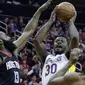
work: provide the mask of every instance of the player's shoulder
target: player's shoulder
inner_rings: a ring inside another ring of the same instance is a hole
[[[56,55],[50,54],[48,54],[46,58],[52,57]]]

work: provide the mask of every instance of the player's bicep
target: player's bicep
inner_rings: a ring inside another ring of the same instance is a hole
[[[34,40],[34,43],[37,55],[38,55],[42,63],[43,64],[45,60],[45,59],[48,54],[45,48],[43,43],[39,43],[38,41]]]
[[[17,40],[13,42],[17,47],[17,50],[18,52],[23,49],[23,48],[27,42],[29,37],[30,37],[31,33],[31,30],[30,32],[26,32],[22,33],[22,34]]]
[[[71,49],[79,47],[79,40],[78,39],[74,37],[71,41],[69,45],[70,50]]]

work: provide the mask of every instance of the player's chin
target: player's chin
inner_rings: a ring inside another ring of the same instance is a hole
[[[55,53],[58,54],[62,54],[64,52],[63,49],[59,48],[57,49],[55,49]]]
[[[63,50],[61,46],[60,48],[55,48],[55,51],[62,51]]]

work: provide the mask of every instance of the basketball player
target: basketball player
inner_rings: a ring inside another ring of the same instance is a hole
[[[6,33],[0,32],[0,85],[19,85],[20,79],[20,72],[19,74],[20,69],[18,61],[17,52],[18,54],[20,50],[23,49],[23,48],[27,42],[30,36],[32,35],[36,28],[38,23],[39,18],[42,12],[46,9],[47,9],[47,8],[50,4],[52,0],[49,0],[39,8],[33,16],[31,20],[29,21],[24,30],[22,34],[17,40],[12,43],[10,40],[10,37],[5,34]]]
[[[69,73],[66,74],[67,70],[68,72],[69,67],[71,67],[71,65],[77,62],[78,58],[78,56],[82,51],[77,48],[74,48],[71,52],[70,59],[68,63],[62,68],[57,72],[56,73],[55,75],[51,76],[51,79],[50,77],[49,81],[47,85],[85,85],[85,74],[83,73],[79,73],[75,72]]]
[[[56,74],[56,72],[57,72],[67,64],[69,60],[68,60],[70,56],[70,51],[74,48],[78,48],[79,42],[79,35],[77,30],[74,24],[74,22],[76,18],[77,15],[75,10],[75,15],[71,18],[73,19],[70,19],[68,23],[69,25],[69,29],[68,27],[70,38],[70,45],[68,48],[67,40],[63,37],[57,37],[54,42],[54,51],[55,55],[50,54],[45,50],[42,40],[43,42],[44,38],[53,22],[55,21],[56,17],[56,8],[55,8],[52,13],[49,20],[48,21],[39,31],[36,35],[34,41],[35,46],[36,50],[37,55],[38,54],[41,61],[44,66],[43,65],[42,79],[42,83],[43,85],[47,85],[49,80],[51,77],[52,76]]]

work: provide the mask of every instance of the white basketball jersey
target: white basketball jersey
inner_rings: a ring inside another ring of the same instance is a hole
[[[51,55],[48,55],[45,61],[44,68],[43,66],[42,79],[42,85],[47,85],[49,81],[49,79],[50,79],[52,75],[56,75],[54,74],[59,71],[59,70],[65,66],[68,61],[67,56],[66,58],[65,54],[59,54],[55,56]]]

